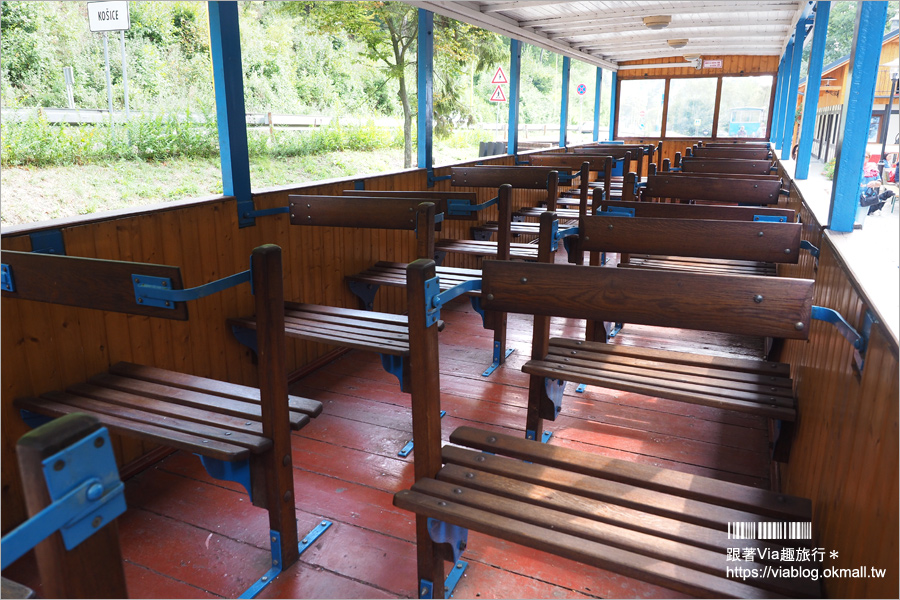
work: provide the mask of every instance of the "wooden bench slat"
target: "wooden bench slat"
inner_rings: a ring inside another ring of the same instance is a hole
[[[110,415],[95,414],[99,421],[115,433],[195,453],[200,453],[211,458],[227,461],[248,459],[251,453],[248,449],[232,444],[211,440],[204,444],[201,439],[189,434],[151,425],[138,423]],[[57,417],[76,412],[84,412],[78,408],[46,399],[24,398],[17,398],[14,402],[17,407],[37,412],[53,417]]]
[[[705,265],[701,263],[685,263],[678,261],[652,260],[640,259],[632,260],[629,256],[628,262],[620,262],[617,266],[622,268],[694,272],[711,274],[759,276],[770,277],[775,276],[778,271],[774,268],[764,264],[758,266],[743,266],[739,265],[731,266],[716,264]]]
[[[726,549],[738,547],[751,548],[762,546],[780,554],[780,547],[763,542],[751,541],[745,544],[729,545],[726,532],[711,530],[621,507],[614,502],[599,502],[587,499],[577,493],[570,493],[470,469],[462,469],[450,465],[438,472],[438,479],[424,479],[413,485],[412,490],[440,499],[562,533],[589,541],[611,545],[617,548],[715,575],[722,575],[728,565]],[[801,581],[757,577],[747,579],[746,583],[778,593],[787,594],[793,597],[808,595],[811,589]],[[745,567],[763,568],[765,563],[757,558]],[[714,547],[709,549],[693,536],[708,538]],[[458,474],[455,478],[447,473],[455,468]],[[473,477],[467,480],[463,471]]]
[[[547,444],[534,444],[523,438],[465,427],[457,428],[450,437],[451,443],[556,468],[610,480],[637,487],[662,492],[687,499],[696,500],[788,521],[808,521],[812,511],[812,503],[807,499],[700,476],[602,456]]]
[[[544,551],[643,580],[685,593],[699,596],[764,598],[777,596],[761,589],[635,553],[537,526],[499,515],[492,511],[483,511],[409,490],[402,490],[394,496],[394,505],[420,515],[445,521],[519,544]]]
[[[789,400],[786,406],[793,406],[793,395],[789,379],[782,379],[771,384],[765,381],[768,377],[736,371],[710,369],[688,368],[681,364],[629,359],[610,360],[608,355],[581,352],[576,356],[572,356],[572,351],[551,347],[543,362],[577,369],[582,368],[620,376],[651,377],[655,379],[699,385],[705,387],[714,387],[757,395],[774,396]]]
[[[254,453],[260,453],[271,447],[271,440],[262,436],[221,427],[213,420],[202,422],[191,419],[180,418],[175,411],[161,414],[152,410],[147,410],[134,401],[138,398],[131,394],[131,402],[123,398],[121,402],[105,400],[111,396],[128,393],[110,389],[97,393],[96,386],[80,386],[79,389],[87,392],[83,394],[73,391],[72,387],[65,392],[50,392],[42,397],[75,407],[91,414],[104,414],[132,422],[150,425],[195,436],[200,440],[215,440],[247,448]]]
[[[287,310],[285,316],[286,321],[294,325],[302,324],[323,330],[332,329],[336,331],[352,332],[364,337],[397,342],[401,341],[405,342],[408,338],[408,330],[403,327],[391,324],[384,324],[375,320],[360,322],[350,317],[344,317],[299,311]]]
[[[687,353],[636,346],[615,345],[564,338],[550,338],[550,346],[571,350],[582,350],[615,356],[639,358],[654,361],[675,363],[699,369],[710,368],[740,371],[778,378],[790,378],[790,365],[779,362],[716,356],[703,354]]]
[[[261,415],[261,405],[203,393],[151,382],[113,375],[108,373],[101,373],[89,379],[90,383],[111,389],[166,401],[205,410],[210,410],[235,417],[258,421]],[[298,430],[305,421],[306,415],[291,412],[290,417],[292,427]]]
[[[297,322],[292,324],[286,322],[285,333],[288,337],[368,351],[400,356],[409,356],[409,345],[401,340],[394,342],[384,339],[361,338],[352,328],[348,331],[340,332],[333,329],[323,328],[316,328],[314,322]]]
[[[523,366],[523,371],[531,375],[563,380],[634,393],[680,401],[688,403],[749,413],[789,421],[796,420],[796,412],[792,402],[788,406],[784,406],[784,399],[773,396],[760,397],[759,395],[693,385],[648,377],[642,377],[635,375],[623,376],[613,373],[599,372],[592,369],[581,369],[552,362],[532,360]]]
[[[125,362],[119,362],[110,367],[109,372],[117,375],[159,383],[190,390],[258,404],[260,403],[260,390],[256,388],[172,371],[148,366]],[[322,412],[322,402],[292,395],[288,397],[290,410],[316,417]]]
[[[404,315],[398,315],[387,313],[374,313],[370,311],[338,307],[300,303],[290,302],[285,302],[285,306],[286,310],[304,312],[308,313],[312,315],[342,317],[351,317],[365,322],[389,325],[398,325],[404,327],[408,325],[408,318]]]
[[[352,281],[397,287],[406,287],[406,264],[380,261],[367,270],[352,276],[345,278]],[[472,269],[447,268],[447,271],[438,270],[440,289],[445,290],[463,282],[481,278],[481,271]],[[471,290],[467,295],[480,295],[480,290]]]

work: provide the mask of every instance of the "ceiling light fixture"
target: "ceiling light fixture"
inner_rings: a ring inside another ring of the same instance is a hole
[[[671,21],[671,16],[661,15],[659,16],[648,16],[643,18],[643,24],[648,28],[652,30],[658,30],[663,29],[669,25]]]
[[[682,48],[688,44],[689,40],[687,39],[671,39],[667,41],[669,47],[677,49]]]

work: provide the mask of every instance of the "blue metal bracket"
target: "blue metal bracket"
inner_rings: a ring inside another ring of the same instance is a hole
[[[0,288],[4,291],[13,292],[15,291],[15,287],[11,269],[8,264],[2,264],[0,267]]]
[[[635,217],[635,208],[619,207],[610,206],[605,209],[607,210],[601,211],[600,216],[613,217]]]
[[[496,197],[483,203],[473,205],[470,200],[456,199],[447,199],[448,211],[449,216],[469,216],[473,213],[487,208],[498,203],[500,197]]]
[[[518,166],[527,165],[531,165],[531,161],[529,160],[519,160],[518,157],[514,157],[514,164]]]
[[[403,356],[386,354],[382,353],[380,355],[384,370],[397,377],[400,383],[401,392],[407,392],[403,382],[403,369],[405,360]]]
[[[273,581],[283,571],[280,546],[280,533],[274,530],[270,530],[272,565],[268,572],[238,597],[241,598],[254,598]],[[298,545],[300,556],[332,525],[331,521],[323,520],[315,528],[305,535]]]
[[[91,434],[42,461],[42,469],[51,500],[50,505],[2,538],[2,559],[0,568],[4,569],[50,535],[60,530],[66,550],[72,550],[104,525],[111,522],[126,510],[124,486],[120,480],[107,429],[101,428]]]
[[[429,167],[426,172],[427,174],[427,183],[428,187],[433,187],[436,182],[452,179],[450,175],[441,176],[437,177],[434,175],[434,171],[433,167]]]
[[[38,413],[33,412],[26,409],[20,409],[20,418],[29,428],[34,429],[54,420],[54,418]]]
[[[840,313],[833,309],[822,306],[812,306],[812,318],[821,321],[825,321],[837,327],[838,331],[860,354],[864,355],[866,351],[867,338],[853,328]],[[865,319],[875,321],[867,312]],[[867,326],[871,329],[871,321]]]
[[[349,281],[348,285],[352,293],[358,297],[366,310],[373,310],[374,306],[374,298],[380,287],[378,284],[365,283],[357,281]]]
[[[472,234],[473,240],[478,241],[489,241],[493,235],[494,232],[490,230],[480,229],[473,228]]]
[[[541,443],[547,443],[552,436],[553,435],[551,431],[544,430],[542,433]],[[534,441],[536,438],[536,432],[533,430],[526,430],[526,439]]]
[[[398,453],[398,456],[403,457],[407,457],[411,453],[414,448],[414,440],[410,439]],[[443,418],[446,414],[446,410],[441,410],[440,417]]]
[[[238,342],[252,350],[254,354],[258,354],[258,350],[256,330],[242,327],[236,326],[232,326],[232,333]]]
[[[286,207],[279,207],[268,209],[253,210],[244,212],[242,216],[243,219],[252,219],[257,217],[268,216],[278,214],[285,214],[290,212],[290,207],[284,206]]]
[[[818,258],[820,254],[819,249],[813,245],[807,240],[801,240],[800,244],[800,248],[808,250],[813,257]]]
[[[580,383],[576,388],[575,392],[578,393],[583,393],[586,389],[587,385],[583,383]]]
[[[168,278],[131,274],[136,302],[146,306],[174,309],[174,303],[198,299],[242,283],[251,281],[251,271],[247,270],[197,287],[178,290],[171,289],[171,280]]]
[[[494,341],[492,359],[492,363],[482,374],[482,376],[487,377],[491,375],[500,365],[500,359],[501,355],[504,351],[501,346],[499,341]],[[504,359],[509,356],[515,351],[513,347],[505,349]]]
[[[65,255],[66,253],[62,233],[60,229],[54,229],[36,232],[29,235],[32,246],[32,252],[36,253],[60,255]]]
[[[561,406],[564,392],[567,382],[562,380],[546,377],[544,378],[545,396],[553,403],[554,415],[551,420],[554,420],[561,410]]]
[[[426,321],[426,327],[429,327],[438,321],[440,317],[440,307],[447,302],[469,291],[480,290],[481,286],[481,279],[474,279],[465,281],[440,293],[439,277],[435,277],[425,281]]]
[[[787,216],[761,215],[754,215],[753,220],[755,222],[771,222],[780,223],[787,222]]]
[[[790,190],[788,189],[780,189],[778,193],[783,196],[790,196]]]
[[[615,337],[618,333],[620,333],[624,326],[624,323],[616,322],[610,330],[607,337],[611,338]]]
[[[427,518],[427,526],[430,538],[437,544],[450,544],[454,562],[458,561],[467,544],[468,529],[454,525],[432,518]]]
[[[198,455],[205,469],[210,476],[218,480],[235,482],[243,486],[247,492],[252,502],[252,491],[249,460],[245,459],[237,461],[226,461],[201,455]]]
[[[462,561],[458,560],[444,582],[444,598],[452,598],[455,588],[461,579],[468,565],[467,561]],[[419,594],[419,599],[430,599],[434,597],[433,592],[433,584],[430,580],[420,579]]]
[[[486,329],[485,320],[485,312],[481,305],[481,296],[470,296],[470,301],[473,308],[482,318],[482,324]]]
[[[366,189],[365,186],[365,180],[355,180],[354,183],[354,189],[359,191],[363,191]]]

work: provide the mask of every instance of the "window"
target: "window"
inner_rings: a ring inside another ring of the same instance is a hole
[[[771,74],[762,76],[734,77],[723,77],[720,107],[719,106],[717,137],[762,138],[766,135],[767,123],[773,80]]]
[[[710,137],[712,132],[715,99],[716,95],[717,78],[699,78],[697,79],[672,79],[670,83],[669,99],[666,123],[666,137]]]
[[[621,80],[619,89],[617,137],[655,137],[660,136],[661,130],[665,83],[665,79],[654,79],[652,80]]]

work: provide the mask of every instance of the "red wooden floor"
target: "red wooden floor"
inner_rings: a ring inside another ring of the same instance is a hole
[[[323,414],[294,436],[293,453],[298,524],[301,535],[326,518],[334,523],[324,536],[259,596],[274,598],[358,598],[415,597],[416,586],[413,516],[392,506],[392,493],[413,483],[413,455],[401,459],[396,453],[411,438],[409,396],[400,392],[396,379],[384,372],[376,355],[353,352],[300,381],[291,392],[323,401]],[[253,507],[238,486],[210,479],[194,456],[178,452],[126,482],[128,511],[119,519],[129,593],[134,598],[177,598],[236,597],[267,571],[269,559],[266,512]],[[554,432],[550,443],[762,487],[769,487],[769,463],[764,419],[632,394],[592,388],[578,395],[570,384],[559,419],[547,427]],[[530,317],[510,317],[510,345],[517,349],[505,365],[487,379],[479,375],[489,362],[491,337],[467,303],[458,300],[442,311],[447,327],[440,335],[444,435],[465,423],[521,434],[524,427],[527,379],[520,369],[530,348]],[[673,592],[473,533],[464,557],[471,565],[455,593],[461,598],[673,597]],[[745,356],[760,356],[762,343],[733,338],[627,325],[614,342]],[[28,558],[3,573],[31,584],[37,583]],[[578,321],[554,321],[555,331],[578,332]]]

